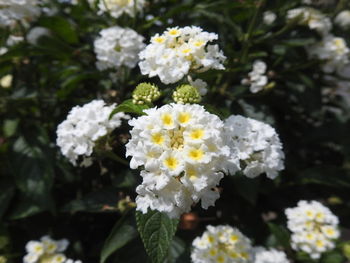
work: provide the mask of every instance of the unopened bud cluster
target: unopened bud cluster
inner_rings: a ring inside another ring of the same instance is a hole
[[[199,103],[201,100],[201,96],[196,88],[190,85],[186,84],[187,85],[182,85],[177,87],[176,91],[174,91],[173,96],[173,100],[177,103],[183,104],[190,103]]]
[[[141,104],[150,103],[156,100],[160,97],[161,94],[157,86],[149,83],[140,83],[135,89],[132,95],[134,105],[135,104]]]

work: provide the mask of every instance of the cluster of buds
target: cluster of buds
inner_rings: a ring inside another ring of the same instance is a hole
[[[183,104],[190,103],[199,103],[201,100],[201,96],[199,92],[196,88],[191,85],[186,84],[186,85],[179,85],[173,93],[173,100],[177,103]]]
[[[135,104],[141,104],[150,103],[156,100],[160,97],[161,94],[157,86],[153,84],[147,83],[140,83],[135,89],[133,92],[132,97],[134,105]]]

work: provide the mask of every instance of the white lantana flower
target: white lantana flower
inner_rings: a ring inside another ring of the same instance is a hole
[[[16,21],[25,20],[30,20],[35,18],[39,16],[40,14],[39,1],[37,0],[0,0],[0,26],[10,26],[16,22]]]
[[[133,30],[128,28],[123,28],[116,26],[104,29],[100,32],[101,37],[97,38],[94,42],[94,49],[97,56],[97,60],[96,65],[99,70],[104,70],[110,68],[117,68],[122,66],[126,66],[130,68],[134,68],[139,61],[138,53],[146,46],[143,42],[143,37]]]
[[[207,88],[208,84],[204,81],[200,79],[192,80],[193,79],[189,76],[188,80],[190,85],[196,88],[201,96],[207,95],[206,94],[208,90]]]
[[[344,10],[337,15],[334,20],[335,24],[336,24],[342,28],[347,29],[350,27],[350,10]]]
[[[139,64],[142,74],[147,75],[150,77],[159,76],[160,80],[165,84],[174,83],[180,80],[191,71],[198,72],[203,72],[212,69],[224,70],[223,62],[226,58],[219,49],[218,45],[210,45],[209,43],[218,39],[217,34],[205,32],[200,27],[192,26],[188,27],[181,28],[177,27],[169,28],[161,35],[157,34],[151,38],[151,42],[140,54],[141,61]]]
[[[297,208],[288,208],[284,211],[287,217],[287,225],[292,234],[291,238],[292,244],[292,248],[297,251],[303,251],[310,255],[311,258],[316,259],[320,258],[321,254],[334,248],[335,246],[335,241],[340,235],[338,228],[339,220],[330,210],[330,209],[324,206],[320,203],[316,201],[310,201],[310,202],[302,200],[298,202]]]
[[[329,33],[332,28],[332,23],[329,17],[328,17],[322,13],[318,10],[310,7],[302,7],[298,8],[292,9],[287,12],[287,20],[289,21],[293,20],[298,19],[297,23],[300,25],[305,25],[309,27],[310,29],[315,30],[322,35],[325,35]]]
[[[115,107],[115,104],[108,106],[101,100],[94,100],[82,106],[74,106],[67,116],[67,119],[60,124],[57,129],[57,144],[61,149],[62,154],[67,157],[72,164],[76,166],[79,155],[85,158],[85,166],[91,164],[89,157],[93,153],[93,149],[97,140],[106,135],[121,125],[122,119],[126,119],[129,117],[123,113],[116,113],[109,121],[109,116]]]
[[[350,51],[344,39],[340,37],[336,37],[332,35],[327,35],[322,41],[311,46],[307,50],[310,56],[311,57],[319,59],[324,61],[324,64],[322,68],[324,72],[329,73],[340,70],[347,64],[349,63],[349,57]]]
[[[290,261],[288,260],[286,255],[285,252],[274,249],[266,249],[262,247],[254,247],[253,250],[253,263],[289,263]]]
[[[264,24],[269,25],[274,24],[272,23],[276,20],[277,16],[274,12],[270,11],[265,11],[263,14],[263,20]]]
[[[245,236],[236,228],[227,225],[213,226],[208,225],[206,230],[201,237],[195,238],[192,244],[193,248],[191,255],[192,263],[246,263],[251,262],[251,241]]]
[[[136,16],[136,12],[141,12],[145,4],[145,0],[99,0],[98,3],[99,12],[101,13],[108,12],[112,17],[116,18],[120,17],[124,13],[132,17]],[[89,3],[91,4],[94,2],[90,0],[89,1]]]
[[[69,241],[65,239],[59,240],[54,240],[48,236],[44,236],[38,241],[29,241],[26,245],[26,249],[27,253],[23,259],[23,263],[41,263],[45,262],[56,263],[81,263],[81,261],[74,261],[68,258],[61,252],[64,252],[69,244]]]
[[[229,151],[223,140],[223,122],[215,115],[208,113],[202,106],[194,104],[176,104],[172,103],[158,108],[149,109],[144,111],[147,115],[128,121],[132,127],[130,140],[126,147],[126,155],[132,157],[130,166],[133,170],[141,166],[143,170],[141,174],[143,182],[135,191],[140,195],[136,198],[137,210],[147,213],[148,208],[164,212],[173,218],[179,217],[182,213],[190,211],[192,205],[200,201],[203,208],[205,209],[214,204],[220,193],[213,190],[219,183],[224,174],[220,171],[226,158],[228,157]]]
[[[260,60],[256,60],[258,61],[254,61],[252,70],[248,75],[249,77],[242,80],[241,83],[244,85],[250,85],[250,90],[252,93],[256,93],[262,90],[266,86],[268,82],[268,77],[264,74],[266,74],[267,67],[266,63]]]
[[[273,179],[278,176],[278,172],[284,169],[284,155],[279,137],[274,128],[267,124],[256,120],[238,115],[233,115],[225,120],[225,133],[226,139],[231,151],[230,157],[228,160],[228,169],[232,175],[236,172],[236,165],[240,166],[244,174],[248,177],[253,178],[265,172],[268,178]],[[234,168],[230,170],[230,164]]]

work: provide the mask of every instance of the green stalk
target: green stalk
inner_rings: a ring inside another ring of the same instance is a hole
[[[248,27],[248,31],[244,38],[243,45],[242,55],[240,60],[242,63],[246,63],[250,46],[250,40],[255,26],[260,9],[263,4],[264,0],[260,0],[257,5],[256,9],[255,9],[253,17]]]

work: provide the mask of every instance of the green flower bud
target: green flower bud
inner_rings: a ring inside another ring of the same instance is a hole
[[[186,84],[186,85],[177,86],[176,91],[173,92],[173,97],[174,101],[181,104],[192,103],[198,103],[201,101],[201,97],[197,89],[194,87],[190,85]]]
[[[157,86],[153,84],[147,83],[140,83],[135,89],[133,92],[132,97],[134,105],[135,104],[141,104],[150,103],[156,100],[160,97],[161,94]]]

